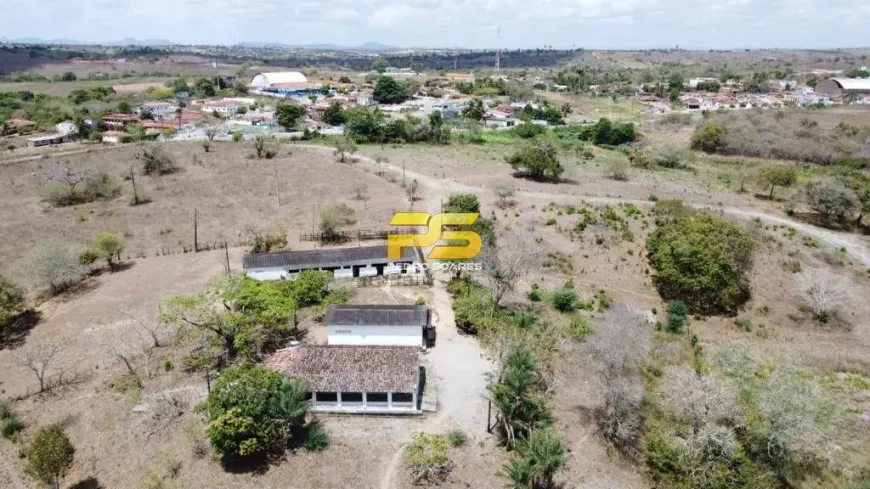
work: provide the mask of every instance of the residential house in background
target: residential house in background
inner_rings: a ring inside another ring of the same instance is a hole
[[[113,113],[115,114],[109,114],[103,117],[103,122],[109,129],[122,129],[127,126],[139,122],[139,118],[137,115],[133,114]]]
[[[150,102],[145,102],[133,108],[133,112],[141,117],[142,113],[146,111],[150,112],[155,121],[161,121],[172,118],[175,116],[178,105],[170,102],[160,101],[152,101]]]
[[[32,147],[37,147],[57,145],[69,142],[70,138],[69,134],[55,133],[28,138],[28,145]]]

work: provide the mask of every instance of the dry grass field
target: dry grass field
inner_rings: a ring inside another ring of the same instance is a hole
[[[97,233],[105,231],[125,235],[128,244],[127,251],[131,257],[150,256],[164,252],[181,252],[183,246],[193,246],[194,208],[197,213],[200,244],[229,242],[231,246],[246,240],[245,230],[250,224],[284,229],[291,233],[290,248],[299,247],[298,232],[311,232],[317,221],[316,214],[325,206],[343,203],[356,209],[356,229],[381,229],[387,226],[393,212],[406,207],[406,197],[397,185],[350,165],[337,164],[328,152],[280,146],[278,156],[270,160],[253,158],[252,144],[214,143],[207,154],[198,143],[174,143],[163,147],[181,166],[181,172],[161,177],[137,176],[137,184],[153,202],[131,207],[132,188],[129,181],[122,181],[131,171],[140,173],[141,163],[134,155],[142,148],[127,146],[55,159],[51,157],[0,167],[0,185],[7,214],[3,216],[0,231],[7,237],[0,246],[0,253],[8,263],[3,272],[9,273],[12,263],[34,243],[42,239],[56,238],[87,246]],[[123,186],[123,195],[110,201],[59,208],[52,207],[42,200],[40,190],[45,174],[58,162],[78,169],[101,168],[116,176]],[[368,201],[355,200],[353,189],[356,184],[367,184]]]
[[[439,400],[439,411],[416,418],[321,416],[333,445],[323,453],[292,452],[259,473],[225,470],[212,454],[196,452],[203,439],[202,422],[193,406],[205,396],[205,379],[164,366],[167,359],[177,365],[192,345],[181,342],[159,348],[150,363],[150,375],[141,391],[126,384],[123,367],[108,353],[105,344],[135,336],[128,314],[150,318],[160,302],[172,296],[198,291],[206,281],[224,272],[224,251],[179,254],[181,247],[192,245],[193,209],[198,209],[200,242],[241,242],[248,223],[286,228],[291,249],[312,246],[298,241],[298,233],[310,231],[317,209],[342,202],[356,209],[356,229],[383,229],[394,211],[409,207],[400,182],[417,179],[423,190],[415,210],[436,209],[451,193],[468,192],[479,194],[483,211],[503,230],[519,230],[532,236],[549,264],[524,277],[504,302],[509,308],[532,307],[546,322],[566,321],[545,303],[531,303],[525,295],[534,281],[547,294],[571,279],[584,299],[603,290],[612,302],[663,315],[664,305],[651,282],[643,241],[654,226],[647,202],[650,195],[719,207],[755,208],[778,216],[779,205],[736,193],[709,180],[712,174],[679,170],[631,171],[628,182],[605,179],[607,165],[622,154],[599,149],[591,162],[566,156],[566,183],[544,183],[515,178],[503,158],[511,149],[506,146],[362,146],[360,156],[388,158],[382,165],[364,158],[353,164],[336,163],[329,149],[279,144],[275,159],[254,159],[251,144],[213,143],[209,153],[196,143],[174,143],[161,146],[183,167],[180,172],[160,178],[136,176],[153,203],[130,207],[130,182],[122,181],[123,197],[61,209],[50,207],[40,198],[39,183],[57,159],[76,168],[103,168],[119,178],[141,165],[130,146],[12,164],[0,168],[0,193],[4,200],[0,218],[2,273],[15,275],[15,263],[37,240],[59,237],[85,247],[98,232],[107,231],[126,235],[131,264],[128,269],[89,277],[82,286],[39,305],[40,321],[13,344],[0,348],[0,397],[17,397],[35,389],[35,377],[16,365],[18,355],[37,344],[51,342],[64,346],[51,372],[63,370],[74,382],[64,389],[15,402],[14,407],[29,428],[61,422],[77,449],[76,461],[64,487],[94,479],[104,487],[139,488],[155,477],[170,486],[190,488],[395,489],[414,487],[401,462],[401,448],[416,430],[439,434],[460,426],[470,437],[469,443],[448,452],[456,467],[441,488],[501,488],[506,481],[498,472],[510,456],[485,430],[483,374],[492,367],[477,339],[457,333],[443,277],[432,287],[350,288],[350,302],[411,303],[419,296],[433,308],[439,343],[423,357]],[[787,355],[816,372],[851,372],[869,376],[870,306],[859,299],[870,294],[866,269],[851,251],[809,241],[795,228],[740,220],[759,242],[752,277],[753,298],[738,318],[752,321],[750,332],[736,327],[735,318],[690,319],[690,329],[707,349],[723,344],[748,343],[773,355]],[[592,367],[571,342],[562,341],[549,368],[556,388],[551,401],[555,430],[569,449],[565,469],[556,476],[565,488],[604,487],[639,489],[655,487],[642,463],[622,458],[599,434],[593,414],[603,397]],[[840,321],[824,327],[808,318],[797,297],[793,263],[832,271],[848,281],[852,298],[840,311]],[[861,389],[847,401],[857,420],[848,454],[863,463],[870,443],[870,415],[870,394]],[[599,213],[608,204],[626,221],[633,239],[602,222],[572,233],[580,217],[565,207],[582,205]],[[0,439],[0,475],[8,488],[28,489],[16,445]],[[499,211],[491,188],[510,183],[518,189],[515,206]],[[326,339],[322,324],[308,316],[300,318],[310,343]],[[230,249],[232,269],[238,271],[243,247]],[[355,200],[353,187],[365,183],[369,200]],[[620,201],[635,201],[639,209],[630,215]],[[167,466],[181,467],[168,479]]]

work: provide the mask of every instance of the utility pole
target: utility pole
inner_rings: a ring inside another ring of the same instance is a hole
[[[225,255],[226,261],[225,265],[227,274],[230,274],[231,272],[229,257],[228,250],[228,244],[226,240],[225,241]]]
[[[133,198],[133,205],[136,206],[140,204],[140,202],[136,186],[135,177],[135,173],[133,168],[131,165],[130,171],[130,175],[132,187],[134,195]]]
[[[500,27],[501,26],[497,27],[497,49],[495,63],[495,68],[497,73],[501,72],[500,71],[500,54],[501,50],[500,45]]]
[[[276,185],[276,192],[277,204],[280,209],[281,206],[280,191],[281,189],[279,177],[279,172],[277,162],[276,160],[274,163],[274,169]]]

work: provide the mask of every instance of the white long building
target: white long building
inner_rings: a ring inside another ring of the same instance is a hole
[[[383,346],[413,346],[420,347],[426,345],[426,333],[430,326],[430,309],[422,305],[393,305],[368,304],[364,305],[342,305],[332,306],[327,312],[324,320],[327,330],[327,345]]]
[[[415,275],[423,271],[419,266],[420,260],[416,250],[411,248],[404,248],[402,258],[393,260],[387,257],[387,246],[368,246],[370,247],[336,248],[256,254],[248,254],[243,257],[243,267],[248,277],[255,280],[266,281],[296,278],[301,271],[309,270],[332,271],[335,278],[348,278],[390,275]]]
[[[304,74],[297,72],[275,72],[271,73],[258,73],[251,79],[250,87],[261,90],[270,88],[275,85],[299,83],[307,83],[307,79]]]

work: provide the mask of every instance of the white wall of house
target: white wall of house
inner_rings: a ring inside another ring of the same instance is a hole
[[[358,325],[344,326],[327,325],[327,345],[334,345],[398,346],[423,346],[423,328],[419,326],[364,326]]]
[[[274,281],[289,278],[286,270],[275,268],[260,268],[256,269],[250,269],[246,270],[247,276],[253,280],[264,281]]]

